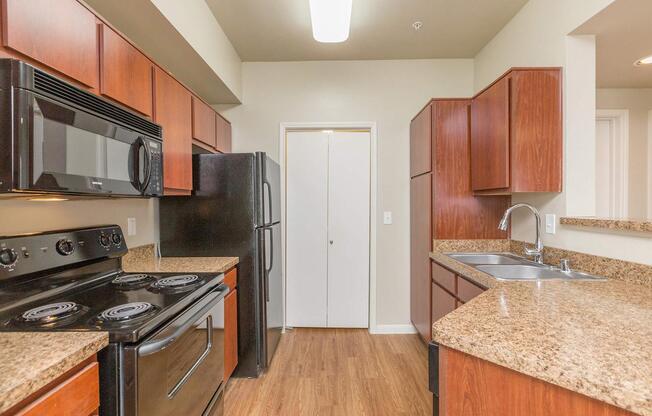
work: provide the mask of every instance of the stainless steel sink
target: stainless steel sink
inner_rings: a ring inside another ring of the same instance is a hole
[[[463,263],[471,266],[500,280],[520,280],[529,281],[559,279],[564,280],[605,280],[605,278],[574,271],[563,272],[558,268],[547,265],[534,262],[522,257],[509,253],[449,253],[448,256]]]
[[[456,260],[469,265],[514,265],[531,263],[529,261],[518,256],[506,253],[452,253],[447,255]]]
[[[574,271],[564,272],[558,269],[543,265],[479,265],[475,268],[502,280],[544,280],[553,279],[576,280],[604,280],[604,278]]]

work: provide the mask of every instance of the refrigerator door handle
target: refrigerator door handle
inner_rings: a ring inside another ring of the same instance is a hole
[[[273,223],[273,219],[272,204],[273,206],[272,199],[272,194],[271,187],[270,183],[266,180],[263,180],[263,187],[266,189],[268,198],[267,201],[267,206],[269,214],[269,222],[266,222],[265,214],[263,214],[263,221],[265,225],[269,225]]]
[[[269,291],[269,272],[273,269],[274,255],[274,239],[273,228],[269,227],[264,229],[265,232],[269,231],[270,235],[270,252],[269,265],[266,258],[265,259],[265,293],[266,301],[270,302]]]

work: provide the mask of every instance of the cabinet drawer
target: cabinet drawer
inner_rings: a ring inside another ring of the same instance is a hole
[[[432,261],[432,279],[442,287],[447,290],[451,293],[456,293],[455,284],[456,277],[454,273],[448,270],[436,263]]]
[[[447,292],[435,283],[432,283],[431,306],[431,323],[435,322],[447,314],[453,311],[456,307],[456,298]]]
[[[226,272],[224,279],[224,283],[228,286],[230,290],[234,290],[236,288],[237,284],[237,270],[235,267]]]
[[[22,416],[55,415],[85,416],[89,415],[97,410],[99,406],[99,367],[97,362],[93,362],[20,411],[16,414]]]
[[[484,289],[470,282],[463,278],[458,276],[457,279],[457,294],[459,299],[463,302],[467,302],[484,292]]]

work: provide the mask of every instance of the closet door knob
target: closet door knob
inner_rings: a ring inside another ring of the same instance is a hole
[[[333,240],[330,240],[329,243],[331,245],[333,245]]]

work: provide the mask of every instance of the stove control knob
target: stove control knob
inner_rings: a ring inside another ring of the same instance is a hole
[[[5,249],[0,250],[0,262],[3,266],[8,267],[13,266],[16,262],[18,258],[18,256],[16,252],[12,249],[8,248],[3,248]]]
[[[74,245],[72,241],[68,239],[60,239],[56,244],[56,249],[58,253],[62,255],[67,256],[73,253],[74,249]]]
[[[109,237],[107,235],[103,234],[101,234],[99,241],[101,246],[105,248],[107,248],[109,247],[111,242]]]
[[[113,233],[111,237],[113,243],[117,246],[121,244],[122,242],[122,238],[120,234],[116,233]]]

